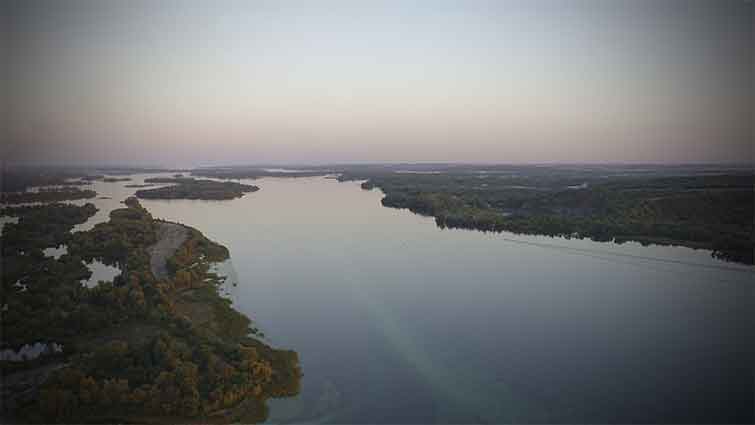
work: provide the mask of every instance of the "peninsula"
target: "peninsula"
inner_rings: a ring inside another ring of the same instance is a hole
[[[19,216],[19,222],[7,224],[2,236],[5,267],[2,284],[6,302],[0,314],[5,332],[2,348],[13,349],[40,342],[59,348],[25,362],[0,361],[4,380],[1,388],[4,402],[2,418],[14,422],[190,422],[215,423],[264,421],[267,414],[265,399],[298,394],[300,372],[296,352],[274,349],[257,339],[249,318],[238,312],[217,291],[223,280],[209,270],[212,263],[228,259],[228,250],[189,226],[156,220],[133,198],[127,199],[124,207],[111,212],[109,222],[97,224],[92,230],[70,234],[71,227],[94,214],[94,207],[56,204],[3,209],[4,214]],[[91,274],[84,263],[95,259],[120,268],[122,273],[111,282],[101,282],[90,289],[79,282]],[[66,243],[68,252],[56,259],[42,255],[43,248]],[[40,232],[38,224],[44,223],[48,231]]]

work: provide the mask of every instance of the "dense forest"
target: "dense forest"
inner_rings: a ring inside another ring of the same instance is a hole
[[[3,375],[3,418],[23,422],[260,422],[267,416],[266,398],[297,394],[299,387],[299,367],[296,352],[272,349],[253,336],[255,330],[248,318],[234,310],[216,291],[221,279],[209,271],[211,263],[229,258],[225,248],[205,238],[199,231],[186,227],[186,238],[168,260],[168,276],[159,280],[151,271],[149,248],[157,241],[159,227],[166,224],[155,219],[132,197],[123,208],[112,211],[108,222],[97,224],[91,231],[70,233],[71,227],[94,214],[94,206],[52,205],[4,209],[2,214],[19,216],[19,223],[7,223],[2,236],[4,268],[2,275],[2,348],[16,349],[23,344],[40,342],[62,344],[63,352],[52,352],[26,362],[0,361]],[[120,266],[122,273],[112,282],[101,282],[90,289],[79,282],[91,275],[84,262],[93,259]],[[65,243],[69,251],[56,260],[43,255],[43,248]]]
[[[73,179],[80,178],[84,173],[72,169],[66,168],[53,169],[47,168],[22,168],[20,169],[3,169],[0,175],[0,188],[2,193],[17,192],[22,192],[31,187],[50,186],[60,186],[65,185],[74,186],[87,184],[87,182]]]
[[[142,173],[165,172],[165,169],[140,167],[99,167],[77,166],[31,165],[23,165],[6,163],[0,172],[0,192],[4,193],[15,192],[22,192],[31,187],[58,186],[77,186],[89,184],[93,181],[117,182],[131,180],[127,175]]]
[[[144,199],[191,199],[214,200],[225,200],[238,198],[243,196],[247,193],[258,191],[260,187],[234,182],[222,182],[211,180],[198,179],[182,177],[175,177],[171,178],[151,178],[145,179],[145,183],[172,183],[173,185],[159,188],[138,190],[135,194],[136,197]]]
[[[97,193],[95,191],[88,189],[83,190],[76,187],[65,187],[57,189],[50,189],[44,188],[34,192],[12,192],[0,194],[0,203],[11,204],[42,202],[57,202],[70,200],[89,199],[96,197]]]
[[[726,173],[657,167],[649,171],[618,167],[608,170],[602,169],[554,167],[512,167],[449,168],[442,171],[423,169],[400,172],[390,169],[356,170],[343,173],[339,180],[367,180],[361,185],[365,189],[380,188],[385,194],[382,204],[387,207],[406,208],[416,213],[433,216],[440,227],[459,228],[593,239],[597,241],[636,241],[646,244],[671,244],[712,250],[715,257],[753,265],[753,176],[751,172],[741,171]]]

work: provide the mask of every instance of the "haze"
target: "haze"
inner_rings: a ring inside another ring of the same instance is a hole
[[[237,163],[425,161],[508,162],[740,162],[751,159],[752,37],[753,3],[748,1],[704,2],[385,2],[367,7],[359,2],[193,2],[22,1],[6,3],[6,25],[10,113],[9,140],[3,149],[3,158],[22,161],[122,163],[186,165]]]

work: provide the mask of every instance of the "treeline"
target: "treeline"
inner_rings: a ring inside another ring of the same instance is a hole
[[[727,175],[667,176],[646,178],[641,176],[621,177],[595,176],[578,185],[572,185],[575,181],[559,181],[557,172],[545,175],[540,169],[531,180],[525,175],[509,177],[468,174],[412,174],[382,173],[372,176],[361,185],[365,189],[380,188],[385,194],[382,204],[387,207],[406,208],[416,213],[434,216],[439,227],[474,229],[488,231],[585,238],[597,241],[637,241],[642,243],[669,244],[709,249],[718,258],[753,265],[754,238],[753,233],[753,176],[744,174]],[[361,176],[347,175],[340,180],[356,179]]]
[[[54,168],[49,169],[32,167],[33,168],[4,169],[1,171],[2,175],[0,179],[0,192],[6,193],[11,192],[22,192],[31,187],[50,186],[69,185],[73,186],[86,184],[86,182],[78,181],[72,181],[68,180],[83,176],[80,171]]]
[[[0,203],[13,204],[39,202],[57,202],[71,200],[88,199],[96,197],[97,193],[93,190],[87,189],[83,190],[78,188],[64,188],[58,189],[42,189],[36,192],[4,192],[0,194]]]

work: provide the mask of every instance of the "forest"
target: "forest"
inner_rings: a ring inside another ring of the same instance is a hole
[[[52,189],[43,188],[35,192],[9,192],[0,194],[0,202],[7,204],[14,204],[38,202],[58,202],[72,200],[89,199],[94,198],[97,194],[94,190],[86,189],[83,190],[76,187],[64,187]]]
[[[4,193],[15,192],[22,192],[31,187],[58,186],[79,186],[89,184],[93,181],[120,182],[129,180],[128,174],[163,172],[167,169],[144,167],[118,167],[114,166],[102,167],[95,166],[51,165],[28,165],[12,163],[6,163],[0,172],[0,192]]]
[[[378,188],[386,194],[381,203],[387,207],[406,208],[416,213],[434,217],[440,228],[461,228],[487,231],[583,238],[601,241],[653,243],[708,249],[718,258],[753,265],[753,174],[745,170],[717,170],[664,167],[639,168],[625,167],[602,168],[578,167],[492,166],[482,167],[416,168],[406,172],[382,168],[346,171],[338,179],[343,180],[365,180],[361,187],[367,190]]]
[[[296,352],[271,348],[257,339],[251,320],[232,308],[229,301],[217,294],[218,277],[209,272],[210,264],[228,258],[228,250],[204,237],[198,230],[187,228],[187,238],[168,260],[170,274],[159,280],[150,271],[149,247],[156,242],[159,223],[133,198],[127,199],[125,207],[111,211],[109,222],[97,224],[92,230],[70,234],[71,227],[94,214],[94,207],[53,204],[44,206],[5,208],[3,214],[19,216],[19,223],[7,223],[2,236],[4,262],[2,295],[5,305],[0,314],[4,349],[38,341],[61,344],[63,352],[46,354],[34,360],[22,362],[0,361],[3,375],[3,419],[15,422],[190,422],[217,423],[263,421],[268,413],[264,400],[298,393],[300,374]],[[92,259],[119,266],[123,272],[116,279],[89,288],[79,283],[91,273],[83,263]],[[42,249],[65,242],[69,251],[56,260],[43,255]],[[23,291],[14,283],[20,281],[25,285]]]

